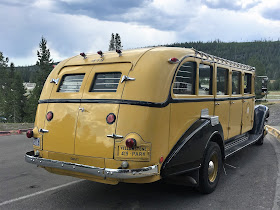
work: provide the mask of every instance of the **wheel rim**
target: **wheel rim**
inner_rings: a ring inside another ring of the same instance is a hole
[[[210,182],[214,182],[216,179],[218,171],[218,157],[217,153],[214,153],[211,157],[208,164],[208,178]]]

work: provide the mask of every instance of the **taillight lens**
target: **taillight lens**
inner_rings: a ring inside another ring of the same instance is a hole
[[[134,138],[130,138],[126,140],[126,145],[128,148],[132,148],[136,147],[136,140]]]
[[[111,114],[108,114],[106,118],[106,122],[109,124],[113,124],[115,122],[116,118],[115,114],[113,113],[109,113]]]
[[[47,121],[51,121],[53,118],[53,112],[49,111],[46,116]]]
[[[28,130],[26,133],[27,138],[32,138],[33,136],[33,130]]]

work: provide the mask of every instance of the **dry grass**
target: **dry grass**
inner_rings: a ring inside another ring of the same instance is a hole
[[[25,129],[33,128],[33,125],[35,124],[31,123],[0,123],[0,131],[8,131],[12,130]]]

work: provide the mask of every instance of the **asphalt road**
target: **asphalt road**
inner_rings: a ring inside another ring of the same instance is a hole
[[[280,144],[275,138],[269,135],[265,138],[265,142],[263,146],[258,146],[252,145],[228,159],[225,166],[226,174],[223,174],[216,190],[212,194],[206,195],[201,194],[188,187],[163,183],[159,182],[150,184],[128,184],[122,183],[114,186],[96,183],[89,181],[51,174],[42,169],[30,164],[24,162],[24,152],[32,150],[32,142],[23,135],[15,135],[13,136],[0,136],[0,209],[112,209],[121,209],[125,208],[132,209],[241,209],[269,209],[276,208],[280,193],[280,188],[277,184],[278,159],[279,153],[278,148]]]

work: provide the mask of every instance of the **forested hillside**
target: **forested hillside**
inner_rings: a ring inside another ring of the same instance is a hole
[[[268,76],[270,80],[275,80],[280,78],[280,41],[266,41],[244,42],[235,42],[227,43],[223,42],[219,41],[207,42],[206,43],[200,42],[196,42],[176,43],[167,45],[165,46],[183,47],[190,48],[192,47],[198,50],[221,57],[238,62],[254,66],[257,68],[263,68],[260,74],[264,74]]]

